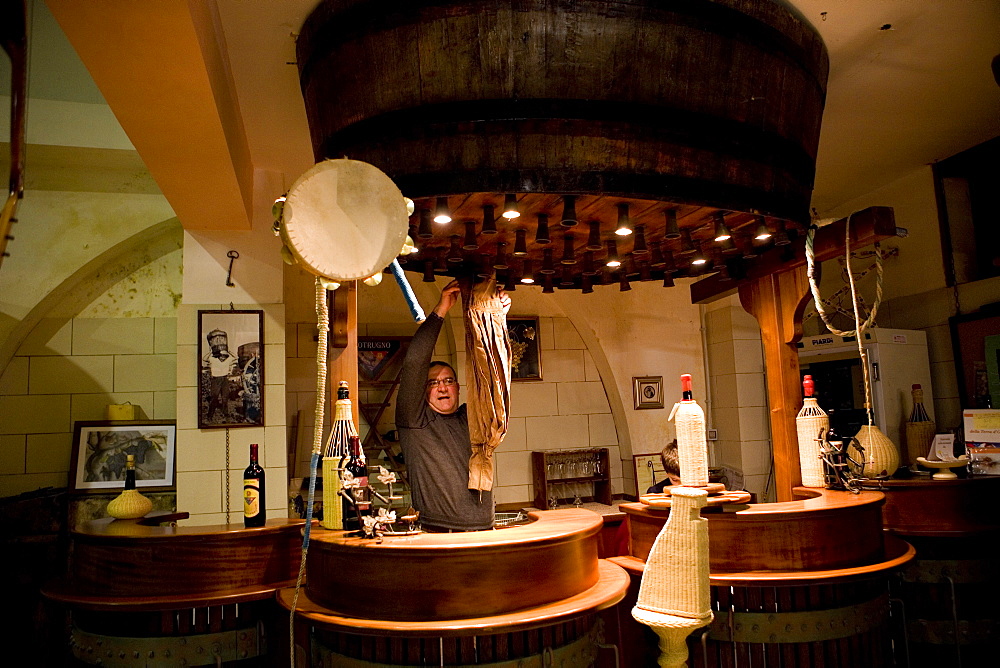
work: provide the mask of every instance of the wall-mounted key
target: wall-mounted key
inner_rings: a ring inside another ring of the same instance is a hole
[[[230,258],[230,262],[226,284],[227,286],[231,287],[235,287],[235,284],[231,280],[233,265],[235,259],[239,258],[239,253],[235,250],[230,250],[226,256]]]

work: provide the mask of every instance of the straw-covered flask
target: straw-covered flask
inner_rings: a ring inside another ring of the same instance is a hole
[[[818,404],[814,392],[814,383],[811,375],[805,375],[803,379],[804,398],[803,405],[796,418],[799,456],[802,484],[806,487],[824,487],[824,476],[822,460],[820,454],[820,440],[825,432],[829,429],[829,418],[827,414]]]
[[[708,485],[709,480],[705,414],[702,408],[693,398],[691,374],[681,374],[682,400],[674,405],[668,420],[675,420],[681,483],[682,485],[696,487]]]
[[[913,384],[911,391],[913,406],[910,416],[906,424],[905,434],[906,440],[906,463],[914,469],[917,465],[917,457],[927,457],[936,431],[936,423],[929,418],[924,405],[924,394],[920,384]]]

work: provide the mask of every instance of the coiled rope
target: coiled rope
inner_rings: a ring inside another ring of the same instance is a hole
[[[863,377],[865,392],[865,407],[869,425],[873,425],[871,385],[867,353],[864,349],[861,334],[873,325],[883,294],[883,269],[880,243],[875,242],[876,296],[868,317],[863,324],[860,319],[856,284],[851,265],[850,238],[850,224],[853,213],[847,219],[845,226],[845,258],[846,270],[850,287],[855,326],[855,330],[843,331],[833,326],[823,308],[818,286],[815,280],[815,266],[814,243],[815,232],[818,228],[814,225],[809,225],[806,242],[807,275],[816,310],[830,332],[836,335],[846,337],[855,337],[862,362]]]
[[[327,291],[317,276],[315,286],[315,304],[318,334],[317,356],[316,400],[313,444],[310,461],[310,478],[301,559],[296,581],[289,618],[290,662],[291,668],[296,668],[295,657],[295,637],[294,628],[295,612],[305,570],[310,537],[316,482],[316,473],[320,457],[327,383],[327,344],[329,328],[329,312],[327,302]]]

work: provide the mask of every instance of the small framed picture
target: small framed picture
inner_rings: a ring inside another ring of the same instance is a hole
[[[511,376],[512,381],[542,381],[541,367],[539,326],[538,317],[507,317],[507,325],[512,353]]]
[[[633,377],[633,387],[634,409],[660,409],[664,408],[662,382],[662,376],[654,377]]]
[[[153,491],[175,489],[175,455],[176,423],[172,420],[138,420],[134,421],[75,421],[69,485],[72,492],[99,492],[120,491],[124,485],[127,455],[134,455],[137,488]]]
[[[263,310],[198,311],[199,370],[198,427],[202,429],[264,426],[263,404],[264,372]]]

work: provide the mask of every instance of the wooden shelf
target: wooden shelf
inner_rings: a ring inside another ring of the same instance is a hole
[[[588,483],[592,485],[592,495],[581,496],[582,501],[592,501],[608,505],[612,504],[612,492],[610,478],[610,468],[609,451],[606,447],[569,450],[541,451],[532,451],[532,465],[534,492],[534,505],[539,508],[547,508],[551,487],[553,494],[558,494],[558,485]],[[588,462],[592,469],[599,469],[600,473],[593,473],[589,475],[574,475],[567,477],[557,477],[560,472],[550,471],[549,466],[570,466],[575,463]],[[571,497],[555,497],[562,502]]]

